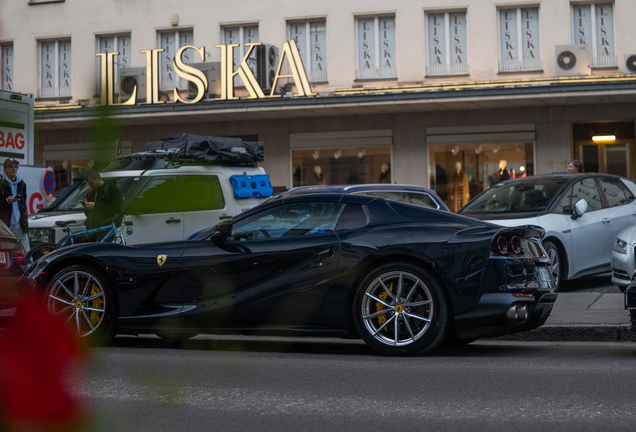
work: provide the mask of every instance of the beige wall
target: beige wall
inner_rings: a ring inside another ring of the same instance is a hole
[[[156,48],[157,30],[171,29],[170,15],[179,14],[179,28],[194,28],[195,45],[204,46],[209,54],[208,61],[220,61],[220,51],[213,46],[221,42],[221,25],[237,23],[259,23],[260,41],[280,45],[286,38],[286,22],[290,19],[313,17],[327,17],[328,84],[316,86],[315,91],[323,92],[354,85],[356,77],[354,35],[354,17],[361,14],[394,13],[396,17],[398,83],[423,82],[426,71],[425,12],[433,10],[452,10],[458,8],[467,10],[470,77],[454,78],[449,80],[491,80],[555,75],[554,46],[571,43],[570,0],[493,1],[489,0],[395,0],[388,2],[381,0],[324,0],[317,2],[290,0],[267,1],[259,0],[243,0],[235,3],[218,0],[182,0],[178,2],[165,0],[67,0],[62,3],[28,5],[28,0],[0,0],[0,42],[13,41],[15,50],[14,67],[15,88],[21,91],[37,93],[38,39],[72,37],[72,101],[90,99],[94,103],[93,90],[96,36],[116,32],[132,33],[133,66],[145,66],[145,58],[138,50]],[[497,7],[539,5],[541,49],[544,73],[504,75],[498,74]],[[636,26],[632,25],[636,12],[636,0],[615,0],[616,32],[616,51],[619,69],[599,71],[594,73],[622,73],[623,54],[636,52]],[[430,78],[425,82],[443,82],[447,78]],[[386,85],[386,82],[371,82],[364,85]]]
[[[428,186],[428,153],[425,137],[427,127],[497,125],[534,123],[536,128],[536,175],[565,170],[566,163],[571,159],[571,123],[635,119],[636,115],[636,106],[632,104],[603,105],[602,111],[593,105],[483,110],[470,110],[405,114],[352,116],[230,122],[219,122],[127,127],[123,131],[125,139],[133,141],[133,151],[144,151],[144,143],[164,139],[176,133],[187,131],[194,134],[227,136],[246,135],[257,135],[265,144],[265,160],[262,165],[270,176],[274,186],[290,187],[291,167],[289,133],[327,132],[384,129],[393,129],[393,182]],[[74,129],[62,131],[38,131],[38,145],[90,142],[90,129]],[[42,164],[41,154],[36,148],[36,164]]]

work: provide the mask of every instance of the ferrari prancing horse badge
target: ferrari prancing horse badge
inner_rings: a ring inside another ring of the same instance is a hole
[[[166,262],[167,256],[168,255],[162,254],[157,256],[157,262],[159,266],[161,266]]]

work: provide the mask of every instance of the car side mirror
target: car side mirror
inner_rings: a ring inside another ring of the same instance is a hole
[[[572,215],[572,219],[574,220],[582,216],[585,212],[587,208],[587,203],[585,199],[582,198],[578,201],[577,201],[574,207],[574,214]]]
[[[214,232],[209,239],[215,242],[219,242],[224,241],[231,236],[232,228],[232,220],[228,219],[220,222],[214,226]]]

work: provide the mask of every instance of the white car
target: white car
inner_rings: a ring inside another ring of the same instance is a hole
[[[203,229],[213,226],[221,220],[228,219],[265,201],[272,193],[271,183],[263,168],[247,165],[226,165],[206,163],[199,161],[164,161],[159,155],[139,154],[143,159],[126,159],[100,174],[106,183],[116,184],[124,200],[124,217],[121,229],[127,245],[185,239]],[[32,248],[45,243],[57,243],[67,235],[64,226],[71,221],[70,227],[73,232],[84,231],[85,215],[80,201],[85,200],[89,189],[88,184],[82,184],[67,196],[55,212],[31,215],[29,219],[29,232]]]
[[[561,281],[609,271],[614,243],[619,233],[629,226],[636,224],[636,184],[632,181],[618,176],[601,174],[553,174],[520,178],[499,183],[480,194],[461,209],[458,213],[504,226],[536,225],[542,227],[547,233],[542,243],[552,262],[552,272],[557,288]]]
[[[636,225],[633,225],[618,234],[613,247],[611,264],[612,276],[611,282],[619,287],[623,292],[630,285],[632,276],[636,270]]]

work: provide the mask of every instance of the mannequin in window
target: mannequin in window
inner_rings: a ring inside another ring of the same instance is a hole
[[[384,162],[381,166],[381,172],[379,178],[379,183],[391,183],[391,177],[390,164]]]
[[[321,165],[315,165],[313,171],[313,180],[312,184],[319,185],[325,185],[327,184],[321,169]]]
[[[462,169],[462,165],[459,161],[455,163],[455,169],[451,172],[450,187],[450,192],[451,198],[449,207],[452,212],[455,212],[465,205],[469,200],[469,187],[466,172]]]
[[[502,159],[499,163],[498,180],[499,181],[504,181],[510,179],[511,177],[508,170],[507,169],[508,164],[507,161]]]

